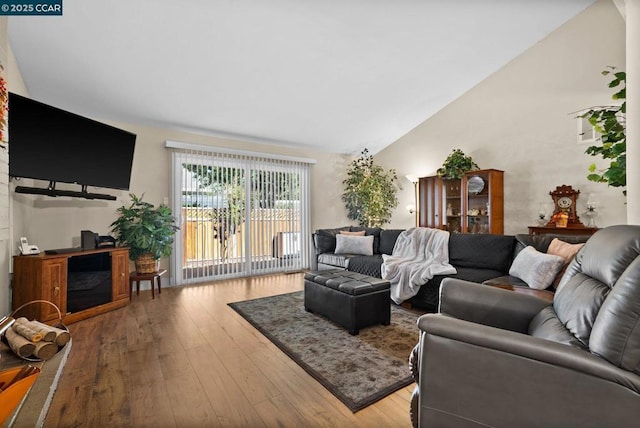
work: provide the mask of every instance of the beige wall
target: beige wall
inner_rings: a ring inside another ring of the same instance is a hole
[[[586,180],[587,168],[596,158],[584,154],[587,145],[577,145],[577,124],[571,113],[592,106],[610,103],[611,90],[606,87],[609,79],[601,76],[599,72],[609,65],[625,68],[625,24],[618,11],[610,0],[601,0],[541,41],[393,144],[377,154],[374,158],[383,165],[396,168],[405,185],[391,227],[412,227],[414,219],[404,208],[414,200],[412,185],[404,178],[405,174],[421,176],[433,174],[453,148],[460,148],[473,157],[481,168],[497,168],[505,171],[505,233],[527,233],[527,226],[535,224],[539,202],[547,203],[547,213],[553,206],[548,192],[563,184],[571,185],[581,193],[578,203],[578,213],[584,212],[588,194],[593,191],[601,205],[598,226],[626,223],[625,199],[620,190]]]

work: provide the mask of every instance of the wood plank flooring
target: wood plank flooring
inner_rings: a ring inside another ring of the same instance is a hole
[[[321,385],[229,307],[227,303],[302,290],[302,273],[220,281],[200,285],[166,288],[152,301],[150,291],[143,291],[126,307],[70,325],[73,345],[45,422],[45,427],[146,427],[410,427],[409,404],[413,384],[354,414]]]

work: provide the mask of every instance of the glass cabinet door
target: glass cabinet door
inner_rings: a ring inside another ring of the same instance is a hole
[[[466,233],[489,233],[489,211],[490,207],[489,200],[489,185],[487,175],[479,173],[467,176],[467,202]]]
[[[495,170],[479,170],[467,173],[464,179],[464,183],[465,190],[463,191],[464,203],[464,232],[486,234],[490,233],[497,234],[503,234],[503,171]]]
[[[461,195],[462,183],[462,179],[443,179],[443,210],[446,219],[444,223],[445,229],[452,233],[459,233],[463,232],[462,227],[462,200]]]

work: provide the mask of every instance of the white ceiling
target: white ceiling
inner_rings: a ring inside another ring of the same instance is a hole
[[[9,17],[9,39],[31,98],[98,119],[139,123],[261,142],[303,146],[324,151],[355,154],[366,147],[374,153],[386,147],[590,5],[592,0],[183,0],[64,0],[62,17]]]

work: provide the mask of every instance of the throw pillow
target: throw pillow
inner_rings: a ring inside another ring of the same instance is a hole
[[[358,232],[365,231],[364,236],[373,235],[374,237],[373,250],[374,254],[379,253],[380,241],[380,236],[382,229],[378,227],[369,227],[355,226],[351,226],[350,231],[353,232]]]
[[[340,234],[344,235],[353,236],[365,236],[365,230],[361,230],[363,231],[357,231],[353,232],[347,231],[340,231]]]
[[[509,271],[509,274],[523,280],[532,288],[541,290],[549,287],[558,273],[564,265],[564,258],[556,255],[540,253],[533,246],[528,246],[521,251],[516,257]]]
[[[370,235],[368,236],[353,236],[342,234],[338,234],[336,237],[336,245],[335,254],[367,255],[373,255],[373,243],[374,237]]]
[[[547,253],[548,254],[556,255],[561,257],[565,260],[565,264],[568,264],[582,247],[583,247],[584,243],[572,244],[562,241],[558,238],[554,238],[551,242],[548,248]]]
[[[565,272],[568,265],[575,256],[580,249],[584,246],[584,243],[572,244],[562,241],[558,238],[554,238],[551,242],[548,248],[547,253],[548,254],[556,255],[562,257],[564,260],[564,264],[560,271],[556,276],[553,282],[554,289],[555,287],[556,289],[560,281]]]

